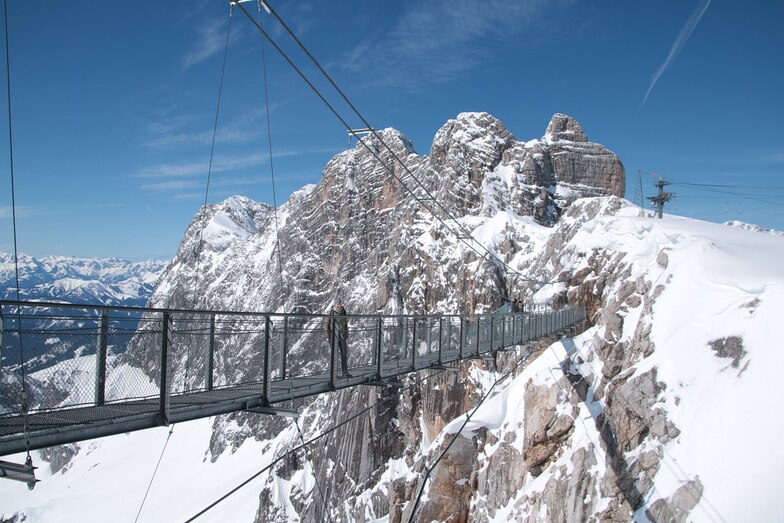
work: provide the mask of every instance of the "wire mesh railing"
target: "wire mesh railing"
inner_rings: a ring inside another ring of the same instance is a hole
[[[517,345],[554,333],[585,319],[584,309],[567,308],[559,310],[467,316],[447,315],[420,315],[412,316],[291,314],[151,309],[4,301],[0,303],[0,334],[2,341],[0,364],[0,418],[56,411],[64,413],[70,409],[146,402],[159,412],[162,423],[166,423],[171,401],[195,393],[245,388],[256,391],[267,404],[272,387],[287,380],[327,379],[333,391],[335,382],[347,373],[359,374],[376,380]]]

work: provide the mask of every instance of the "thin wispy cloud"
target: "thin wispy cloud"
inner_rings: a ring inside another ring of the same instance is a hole
[[[201,189],[206,189],[205,180],[198,180],[193,179],[189,180],[172,180],[161,182],[142,185],[143,189],[162,192]],[[269,183],[269,179],[257,176],[250,177],[235,177],[218,179],[211,181],[211,186],[215,188],[235,187],[239,186],[256,185]]]
[[[209,160],[205,159],[204,161],[173,163],[163,163],[144,168],[132,176],[140,178],[182,178],[206,175],[209,169]],[[214,158],[211,169],[212,173],[244,169],[249,167],[266,166],[269,160],[269,155],[265,153],[254,153],[241,156],[219,156]],[[314,154],[337,153],[334,147],[312,147],[314,148],[277,150],[272,158],[281,158]]]
[[[145,180],[140,186],[141,190],[168,195],[177,200],[198,200],[204,198],[209,161],[205,161],[173,163],[163,163],[148,167],[134,174],[134,177]],[[260,186],[270,184],[271,180],[267,169],[269,157],[266,153],[237,156],[219,156],[214,158],[211,171],[210,191],[245,186]],[[334,147],[318,147],[305,149],[289,149],[276,152],[274,156],[278,158],[311,154],[335,153]],[[290,173],[282,177],[289,183],[302,179],[312,181],[317,174],[311,172],[304,176],[299,173]],[[220,177],[215,175],[221,173]]]
[[[225,48],[226,41],[227,23],[225,20],[215,20],[213,23],[205,25],[199,28],[198,38],[188,54],[183,58],[182,69],[186,70],[222,52]]]
[[[214,115],[205,113],[200,115],[192,114],[160,115],[158,120],[147,124],[146,135],[142,142],[145,147],[159,149],[178,147],[209,146],[213,138]],[[240,114],[224,121],[225,116],[219,121],[215,138],[217,143],[246,143],[261,139],[266,132],[265,109],[262,107],[243,110]],[[271,113],[294,102],[294,98],[270,104],[269,109]]]
[[[646,102],[655,85],[661,76],[669,67],[683,48],[711,3],[711,0],[703,0],[697,7],[675,40],[666,59],[653,74],[649,87],[640,106],[641,109]]]
[[[544,19],[555,19],[552,13],[565,10],[574,4],[574,0],[524,0],[520,1],[488,0],[479,5],[469,0],[440,0],[435,2],[418,3],[405,13],[388,34],[361,43],[348,52],[342,62],[347,69],[373,76],[375,84],[414,87],[418,85],[440,83],[458,78],[484,61],[501,42],[505,45],[515,42],[533,42],[533,30],[542,34],[538,26]]]
[[[166,116],[147,125],[147,136],[142,143],[146,147],[157,149],[192,146],[208,146],[212,143],[213,135],[214,116],[189,114],[180,114],[172,117]],[[261,135],[263,114],[261,109],[246,111],[231,121],[220,123],[215,134],[216,143],[246,143],[259,138]]]
[[[202,175],[206,175],[210,169],[209,160],[181,163],[165,163],[145,168],[134,176],[145,178],[178,178]],[[213,161],[211,169],[212,172],[222,172],[247,168],[264,164],[269,157],[265,154],[251,154],[242,156],[216,157]]]
[[[38,210],[36,208],[28,206],[16,206],[16,218],[22,218],[34,216],[38,214]],[[11,219],[13,216],[13,210],[11,206],[4,206],[0,205],[0,219]]]

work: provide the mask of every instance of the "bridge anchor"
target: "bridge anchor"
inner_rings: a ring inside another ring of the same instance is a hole
[[[19,464],[0,460],[0,478],[10,479],[27,483],[29,490],[33,490],[37,481],[40,481],[35,478],[35,470],[37,467],[32,466],[32,458],[28,454],[25,464]]]

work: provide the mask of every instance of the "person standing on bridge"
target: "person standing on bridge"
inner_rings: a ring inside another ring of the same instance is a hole
[[[327,329],[329,336],[331,346],[332,345],[333,335],[336,340],[340,354],[341,368],[342,373],[340,377],[347,378],[354,377],[348,372],[347,355],[347,347],[348,327],[346,311],[339,299],[330,310],[327,320]]]

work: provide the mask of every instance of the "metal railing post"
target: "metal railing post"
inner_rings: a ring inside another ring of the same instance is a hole
[[[481,317],[477,315],[476,322],[477,329],[476,338],[476,356],[478,357],[480,354],[480,331]]]
[[[206,366],[206,389],[209,391],[213,390],[214,382],[214,361],[215,339],[215,333],[216,321],[214,313],[210,315],[209,331],[208,352]]]
[[[439,327],[438,342],[438,354],[437,365],[442,365],[442,350],[443,328],[443,319],[439,316],[438,323]]]
[[[490,317],[490,329],[489,346],[489,350],[492,351],[494,350],[494,317],[492,314]]]
[[[427,346],[426,353],[427,355],[432,354],[433,350],[432,349],[432,329],[431,320],[428,316],[426,320],[427,330],[427,335],[426,342]]]
[[[269,358],[271,337],[272,323],[269,315],[264,315],[265,327],[264,345],[263,364],[263,381],[262,396],[261,400],[262,406],[269,406],[269,392],[270,388],[269,384],[270,380],[269,363]]]
[[[376,350],[376,379],[381,381],[382,377],[382,335],[383,321],[381,317],[378,317],[377,321],[377,325]]]
[[[464,327],[465,319],[462,315],[460,318],[460,332],[459,355],[459,359],[463,359],[464,337]]]
[[[505,348],[506,346],[506,321],[505,323],[506,316],[502,316],[502,322],[501,327],[502,333],[501,348]]]
[[[330,331],[330,353],[329,376],[329,386],[330,390],[335,390],[335,379],[336,375],[335,368],[335,347],[337,328],[337,320],[332,316],[329,320],[331,328]]]
[[[160,362],[160,386],[159,409],[159,425],[169,426],[170,390],[171,386],[169,372],[169,360],[168,353],[172,343],[172,320],[169,312],[162,312],[162,332]]]
[[[288,316],[284,316],[283,321],[283,342],[281,351],[280,368],[280,379],[286,379],[286,372],[287,370],[286,365],[287,361],[288,339]]]
[[[415,316],[412,320],[412,369],[416,371],[416,356],[417,351],[416,332],[416,320]]]
[[[449,318],[446,324],[446,328],[447,332],[446,337],[446,346],[445,351],[450,352],[451,351],[452,339],[453,322],[452,318]]]
[[[402,354],[398,355],[397,359],[398,361],[405,358],[407,353],[408,345],[408,337],[409,323],[408,318],[404,318],[403,323],[404,321],[403,330],[403,343],[401,348],[402,350]]]
[[[95,391],[95,404],[98,406],[104,405],[105,401],[106,371],[106,365],[108,342],[108,312],[103,311],[101,315],[100,330],[96,358]]]

